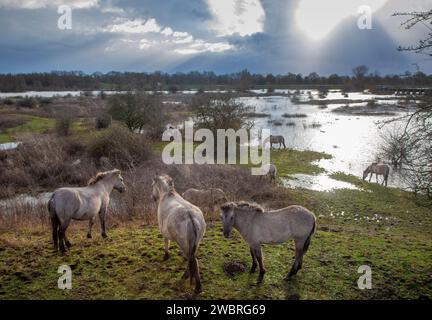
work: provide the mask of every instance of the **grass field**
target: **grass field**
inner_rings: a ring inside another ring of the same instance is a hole
[[[410,193],[365,182],[353,176],[334,174],[332,178],[356,184],[361,190],[338,190],[330,192],[320,192],[302,189],[287,190],[286,195],[292,203],[304,205],[314,211],[318,220],[318,228],[304,262],[303,268],[289,283],[283,280],[293,261],[293,242],[275,246],[264,246],[264,261],[268,271],[261,283],[257,274],[248,273],[251,264],[248,247],[236,231],[231,239],[223,238],[221,222],[208,220],[206,235],[198,252],[204,292],[196,296],[188,282],[179,280],[186,266],[176,244],[171,244],[171,259],[163,262],[163,241],[156,226],[143,225],[141,221],[110,225],[108,239],[102,239],[95,228],[93,240],[85,239],[86,223],[75,223],[69,232],[73,248],[65,257],[52,251],[49,226],[36,226],[0,232],[0,299],[127,299],[352,299],[432,299],[432,238],[430,231],[432,226],[431,205],[424,199],[415,197]],[[281,164],[281,170],[284,174],[321,172],[309,162],[321,158],[323,154],[287,150],[275,152],[274,160],[288,159],[290,165],[286,168]],[[62,291],[57,288],[58,267],[63,264],[69,264],[73,271],[73,290]],[[357,280],[362,275],[356,271],[363,264],[372,268],[372,290],[360,290],[357,286]],[[240,262],[246,266],[246,270],[233,276],[226,275],[223,267],[225,262]]]

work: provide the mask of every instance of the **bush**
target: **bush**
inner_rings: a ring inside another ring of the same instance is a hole
[[[37,106],[37,102],[34,98],[30,97],[26,97],[22,99],[20,99],[18,104],[20,107],[29,108],[35,108]]]
[[[26,123],[26,121],[22,118],[15,116],[9,115],[5,115],[0,118],[0,132],[1,132],[6,129],[16,127]]]
[[[113,127],[108,134],[97,138],[90,143],[88,148],[89,156],[99,165],[101,165],[101,158],[108,158],[111,165],[118,168],[126,169],[135,167],[151,158],[152,154],[151,150],[148,146],[145,137],[141,134],[133,133],[122,127]]]
[[[157,136],[160,138],[159,134],[163,131],[164,123],[166,117],[164,113],[160,99],[157,95],[151,95],[143,93],[128,93],[124,94],[118,94],[111,97],[109,102],[110,106],[109,112],[113,119],[123,122],[131,132],[145,132],[151,136]]]
[[[56,120],[56,131],[59,136],[63,136],[65,137],[70,135],[73,120],[71,117],[65,116]]]
[[[12,195],[17,192],[29,192],[36,189],[47,188],[51,189],[57,187],[65,185],[76,184],[83,185],[96,171],[92,162],[83,160],[79,165],[72,164],[78,157],[84,159],[85,155],[83,147],[79,150],[72,142],[52,136],[38,136],[24,135],[19,137],[22,142],[18,149],[5,152],[6,156],[0,159],[0,194],[1,195],[6,193]],[[70,156],[74,152],[74,157]]]
[[[8,105],[13,105],[14,103],[14,101],[13,100],[9,98],[5,98],[3,101],[3,104]]]
[[[170,93],[174,93],[173,94],[178,92],[178,87],[174,85],[170,85],[168,88],[168,90]]]
[[[102,114],[98,116],[97,116],[95,120],[95,125],[96,129],[103,129],[108,128],[111,124],[112,120],[110,115],[106,114]]]

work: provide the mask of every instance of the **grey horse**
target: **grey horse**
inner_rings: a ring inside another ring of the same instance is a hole
[[[91,239],[91,232],[95,216],[99,214],[101,225],[102,237],[106,237],[106,215],[111,193],[113,189],[123,192],[126,190],[120,170],[115,169],[111,171],[97,173],[94,177],[90,179],[87,187],[63,188],[55,190],[48,203],[48,209],[52,227],[52,235],[55,251],[59,248],[63,253],[72,246],[66,236],[66,230],[72,220],[89,220],[89,227],[87,237]]]
[[[183,275],[182,279],[190,278],[190,284],[195,278],[195,292],[201,292],[201,283],[198,262],[196,255],[197,250],[205,232],[206,226],[202,211],[196,206],[182,198],[175,190],[172,178],[167,175],[163,175],[154,177],[152,184],[152,197],[158,204],[157,215],[159,228],[165,243],[165,253],[164,260],[169,259],[169,248],[170,240],[175,241],[179,246],[184,256],[188,261],[188,267]]]
[[[225,237],[229,237],[233,227],[237,229],[245,241],[249,244],[252,261],[251,273],[255,272],[258,263],[262,277],[266,271],[264,267],[261,246],[263,244],[280,244],[290,239],[294,239],[295,245],[295,260],[288,275],[286,276],[286,280],[297,273],[302,266],[303,257],[309,247],[312,236],[316,229],[316,219],[314,214],[305,208],[300,206],[294,205],[278,210],[266,211],[258,205],[245,202],[231,202],[221,205],[223,225],[223,232]]]
[[[378,184],[378,175],[383,175],[383,180],[381,184],[387,186],[389,174],[390,172],[390,168],[391,167],[386,164],[372,163],[371,165],[366,168],[363,172],[363,180],[365,180],[370,173],[369,182],[370,182],[372,177],[375,172],[376,175],[376,180]]]
[[[279,142],[279,148],[281,148],[282,144],[284,148],[286,148],[285,141],[284,137],[281,135],[270,135],[269,138],[266,139],[267,143],[269,140],[270,144],[270,148],[272,148],[273,144],[278,144]]]

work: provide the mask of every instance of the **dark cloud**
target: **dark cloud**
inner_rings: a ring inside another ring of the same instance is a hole
[[[87,72],[119,70],[152,71],[157,70],[170,71],[211,70],[218,73],[233,72],[246,68],[254,72],[267,73],[282,73],[291,72],[307,74],[315,70],[321,74],[340,73],[349,74],[353,66],[363,64],[382,73],[402,73],[409,68],[413,62],[420,62],[425,72],[431,72],[431,66],[422,62],[423,57],[412,54],[408,55],[397,51],[398,41],[388,18],[388,12],[392,12],[390,0],[382,11],[387,15],[379,15],[380,20],[374,22],[374,30],[358,30],[355,18],[347,18],[338,25],[327,38],[320,42],[310,42],[295,26],[293,15],[300,0],[260,0],[266,14],[263,32],[242,37],[238,35],[219,37],[209,26],[212,17],[205,0],[166,0],[162,1],[145,0],[101,1],[99,6],[73,11],[73,30],[58,30],[57,25],[58,14],[55,6],[29,10],[0,8],[0,72],[18,72],[63,70],[82,70]],[[161,29],[168,27],[177,32],[185,32],[194,38],[188,43],[175,43],[178,39],[158,33],[139,34],[108,32],[107,28],[120,18],[124,21],[154,18]],[[228,42],[234,49],[228,50]],[[385,21],[385,26],[379,21]]]

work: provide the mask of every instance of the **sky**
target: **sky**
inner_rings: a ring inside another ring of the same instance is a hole
[[[350,75],[353,67],[364,64],[369,67],[370,72],[382,75],[421,71],[432,74],[432,56],[398,51],[398,47],[417,43],[418,39],[425,38],[429,30],[422,24],[408,31],[400,25],[403,20],[399,17],[393,17],[392,13],[428,10],[432,9],[432,0],[84,0],[0,0],[0,73],[40,72],[58,70],[80,70],[86,72],[132,71],[143,72],[161,71],[165,72],[212,71],[219,74],[237,72],[244,69],[258,73],[285,74],[289,72],[307,74],[315,71],[324,76],[334,73]],[[65,22],[61,6],[67,6],[71,13],[71,28],[59,28],[59,20]]]

